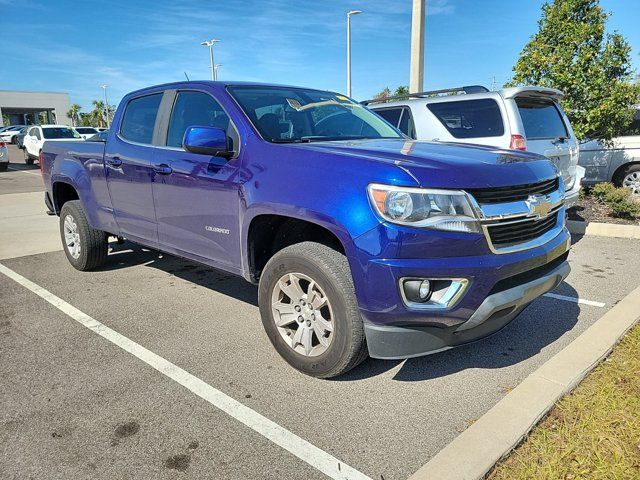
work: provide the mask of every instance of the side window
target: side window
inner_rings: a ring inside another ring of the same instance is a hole
[[[454,138],[473,138],[502,136],[504,132],[504,125],[500,110],[496,101],[492,99],[475,99],[433,103],[426,105],[429,109]]]
[[[207,126],[220,128],[226,130],[229,137],[229,118],[218,102],[206,93],[185,91],[186,92],[178,92],[170,118],[167,136],[167,146],[176,147],[181,147],[184,135],[188,127],[193,126]]]
[[[34,128],[34,134],[37,139],[40,140],[42,139],[39,128]]]
[[[416,139],[416,135],[415,131],[414,122],[412,117],[410,108],[403,108],[402,114],[398,128],[406,135],[410,138]]]
[[[397,128],[400,118],[402,112],[402,108],[390,108],[377,110],[374,111],[392,125]]]
[[[159,93],[133,99],[128,103],[121,123],[120,134],[124,139],[143,144],[151,144],[153,136],[154,127],[157,114],[162,97],[162,93]]]

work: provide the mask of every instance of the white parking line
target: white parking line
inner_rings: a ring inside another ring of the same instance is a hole
[[[213,387],[193,375],[108,327],[36,284],[0,263],[0,272],[34,293],[85,327],[138,358],[156,370],[180,384],[198,396],[312,466],[332,479],[344,479],[371,480],[370,478],[317,447]]]
[[[13,171],[31,174],[40,176],[41,175],[40,172],[36,172],[34,169],[33,171],[29,170],[16,169],[11,167],[8,167],[8,169]]]
[[[580,304],[588,305],[601,308],[605,306],[606,304],[602,302],[587,300],[575,297],[566,296],[552,293],[545,293],[543,296],[575,303]]]

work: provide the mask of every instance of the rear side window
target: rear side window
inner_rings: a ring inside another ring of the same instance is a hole
[[[157,114],[162,97],[161,93],[133,99],[128,103],[121,123],[120,134],[124,139],[137,143],[148,144],[152,143],[154,127]]]
[[[177,96],[171,116],[167,136],[167,146],[177,147],[181,147],[184,135],[188,127],[193,126],[207,126],[220,128],[225,130],[229,136],[229,118],[218,102],[209,95],[202,92],[179,92]]]
[[[470,138],[493,137],[502,136],[504,132],[504,125],[500,110],[496,101],[492,99],[475,99],[427,104],[427,107],[436,117],[453,137],[466,139]]]
[[[395,127],[398,128],[403,133],[409,137],[414,139],[416,138],[414,124],[410,108],[406,107],[401,107],[397,108],[390,108],[374,110],[377,114],[381,116]]]
[[[515,102],[518,107],[527,140],[542,139],[551,139],[559,137],[568,137],[568,133],[559,111],[554,102],[548,99],[538,99],[516,98]]]
[[[395,127],[397,127],[402,113],[402,108],[391,108],[387,109],[373,110],[388,122]]]

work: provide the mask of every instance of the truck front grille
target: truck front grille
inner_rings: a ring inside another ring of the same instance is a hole
[[[543,219],[527,218],[517,221],[501,221],[486,226],[490,240],[494,247],[498,249],[520,244],[540,237],[554,228],[558,219],[558,210]]]
[[[553,179],[537,183],[503,187],[475,189],[467,189],[466,191],[472,195],[479,204],[504,203],[526,200],[531,195],[547,195],[559,188],[559,180],[557,177]]]

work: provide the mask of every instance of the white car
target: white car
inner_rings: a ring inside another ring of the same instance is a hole
[[[629,189],[636,194],[640,194],[640,106],[637,105],[635,119],[627,128],[623,135],[615,138],[609,143],[596,140],[587,141],[581,145],[579,164],[587,170],[583,182],[586,186],[601,182],[612,182],[617,186],[622,186]]]
[[[38,125],[32,127],[28,130],[23,142],[25,153],[25,160],[27,164],[33,164],[34,160],[38,159],[43,145],[45,141],[67,141],[72,140],[83,141],[83,139],[73,128],[63,125]]]
[[[0,141],[0,171],[5,171],[8,169],[9,163],[9,153],[8,148],[5,141]]]
[[[403,98],[397,97],[362,102],[404,133],[409,137],[418,140],[478,144],[533,152],[546,156],[557,166],[565,185],[565,201],[568,207],[577,201],[584,169],[578,166],[579,146],[571,125],[558,102],[564,95],[558,90],[534,86],[505,88],[499,91],[490,91],[481,85],[407,95]]]
[[[7,127],[0,131],[0,141],[8,143],[15,143],[15,136],[19,134],[21,129],[25,127],[25,125],[12,125],[14,126]]]
[[[81,137],[85,140],[86,140],[95,135],[99,132],[97,128],[91,127],[74,127],[74,130],[79,133]]]

